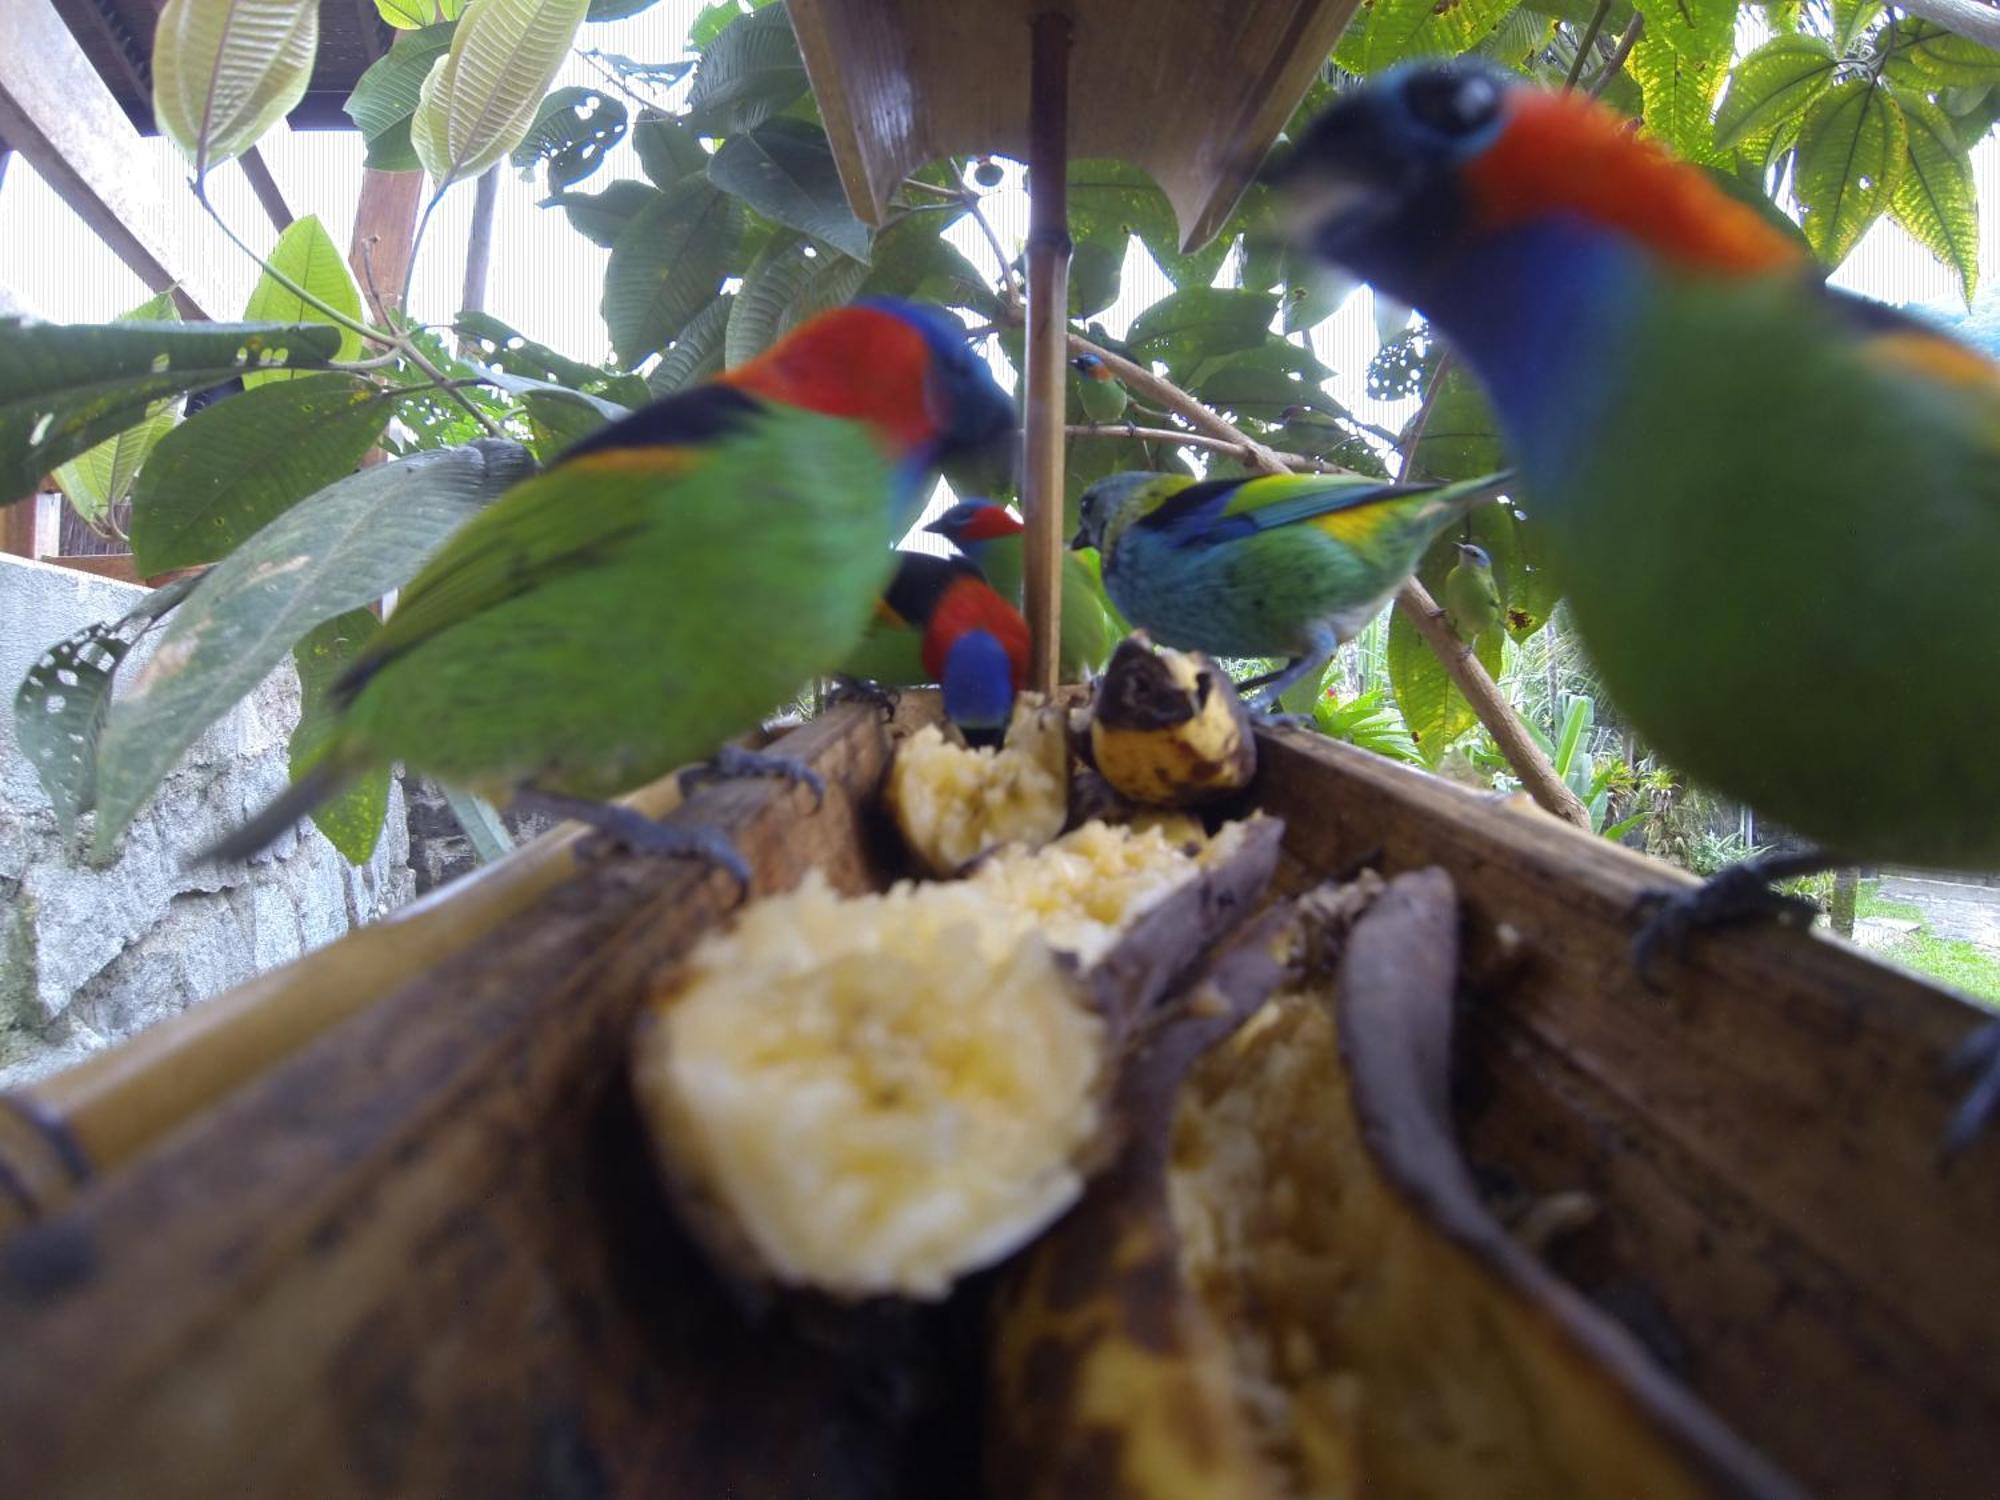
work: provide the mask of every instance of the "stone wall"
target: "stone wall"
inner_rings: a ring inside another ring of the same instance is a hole
[[[183,859],[269,801],[287,782],[286,743],[298,713],[298,679],[288,664],[204,734],[129,830],[117,861],[94,869],[65,854],[52,810],[13,733],[12,696],[25,671],[49,644],[88,624],[123,614],[145,592],[135,586],[0,555],[0,1087],[38,1077],[255,974],[288,961],[411,898],[413,887],[400,783],[392,783],[388,827],[369,866],[354,870],[314,828],[287,835],[247,867],[182,869]],[[144,657],[143,641],[125,670]]]

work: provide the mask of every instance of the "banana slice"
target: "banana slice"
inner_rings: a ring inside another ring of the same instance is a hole
[[[889,776],[885,799],[903,839],[929,872],[951,876],[987,851],[1007,844],[1038,848],[1062,832],[1069,810],[1069,761],[1066,709],[1024,692],[1019,698],[1002,748],[973,749],[948,739],[936,725],[927,726],[899,745]]]
[[[1248,714],[1229,679],[1204,655],[1153,647],[1141,632],[1120,643],[1099,686],[1092,714],[1090,741],[1095,768],[1115,791],[1136,802],[1160,806],[1185,806],[1225,796],[1248,785],[1256,770],[1255,743]]]

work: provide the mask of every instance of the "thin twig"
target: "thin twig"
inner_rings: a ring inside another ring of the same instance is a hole
[[[1590,98],[1598,99],[1618,76],[1644,29],[1644,14],[1636,11],[1632,19],[1621,36],[1603,72],[1596,80],[1588,91]]]
[[[1563,86],[1565,92],[1575,87],[1585,61],[1598,38],[1611,6],[1611,0],[1599,0],[1597,5],[1578,43],[1575,56],[1566,76]]]
[[[1073,425],[1066,427],[1066,434],[1073,438],[1108,438],[1197,448],[1234,457],[1246,463],[1250,462],[1250,447],[1245,444],[1206,434],[1177,429],[1131,426],[1113,423],[1102,425]],[[1342,471],[1324,460],[1307,455],[1264,449],[1280,462],[1287,472],[1334,473]]]
[[[968,212],[986,239],[998,262],[1002,285],[1002,298],[1010,308],[1018,308],[1022,301],[1021,291],[1016,282],[1010,262],[997,234],[983,212],[978,195],[966,191],[960,196]]]
[[[1143,394],[1157,406],[1188,421],[1194,429],[1241,449],[1246,465],[1271,475],[1293,472],[1272,449],[1250,437],[1202,403],[1151,371],[1072,332],[1068,341],[1072,352],[1097,355],[1131,394]]]
[[[258,264],[263,273],[306,305],[317,310],[338,326],[372,342],[386,346],[394,346],[394,338],[348,316],[285,276],[236,234],[209,199],[203,181],[197,178],[190,184],[196,201],[233,244]]]

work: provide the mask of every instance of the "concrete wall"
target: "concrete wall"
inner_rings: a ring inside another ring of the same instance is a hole
[[[81,865],[64,852],[53,812],[13,733],[12,696],[25,672],[47,646],[87,624],[120,616],[145,592],[139,587],[0,555],[0,1087],[35,1078],[268,968],[287,962],[410,898],[413,888],[401,784],[392,784],[388,824],[370,866],[354,870],[314,828],[286,837],[246,868],[182,870],[182,859],[269,801],[287,782],[285,744],[299,712],[297,678],[288,664],[204,734],[128,831],[119,859],[101,870]],[[148,647],[143,641],[124,669],[129,673]]]

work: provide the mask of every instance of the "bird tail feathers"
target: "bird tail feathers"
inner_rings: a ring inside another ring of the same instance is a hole
[[[346,787],[357,776],[359,768],[333,754],[318,761],[250,821],[189,858],[188,865],[213,861],[225,863],[245,860],[265,849],[320,805]]]

